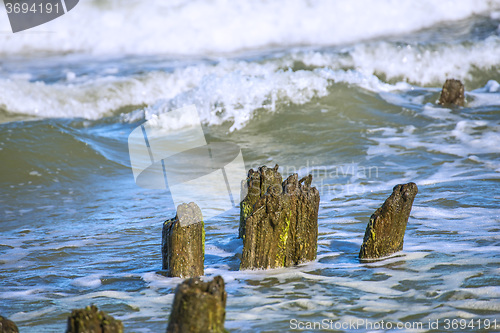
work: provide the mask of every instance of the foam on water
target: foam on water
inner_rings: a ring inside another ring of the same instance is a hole
[[[356,68],[366,74],[372,74],[381,73],[391,80],[404,78],[404,80],[422,85],[442,84],[445,79],[452,77],[463,81],[472,79],[471,73],[472,69],[487,69],[500,65],[496,54],[500,53],[500,37],[492,36],[484,40],[471,44],[442,44],[431,47],[424,45],[398,45],[393,43],[381,42],[374,44],[357,44],[350,53],[351,61],[346,63]]]
[[[366,0],[358,0],[349,2],[320,0],[316,1],[294,0],[239,2],[224,0],[169,1],[130,1],[110,1],[82,1],[71,12],[49,23],[15,35],[3,34],[0,40],[0,54],[30,54],[40,52],[58,53],[79,52],[98,54],[122,53],[131,54],[183,54],[220,53],[274,46],[307,45],[329,45],[354,42],[381,36],[405,33],[428,27],[440,22],[463,19],[475,14],[488,13],[499,9],[499,0],[481,1],[466,0],[462,2],[425,0],[417,3],[408,0],[395,2],[388,0],[373,2]],[[1,20],[0,29],[7,32],[10,28],[7,20]],[[48,32],[40,38],[42,32]]]
[[[467,95],[473,98],[469,101],[468,106],[472,107],[491,106],[496,106],[500,105],[500,85],[497,81],[493,80],[489,80],[485,86],[481,88],[470,91]]]
[[[496,250],[493,246],[475,247],[470,245],[480,239],[486,240],[488,235],[474,231],[475,239],[429,241],[429,236],[416,235],[410,227],[405,238],[405,250],[396,256],[371,263],[361,263],[345,258],[356,255],[350,249],[332,248],[328,245],[320,245],[317,261],[294,267],[269,270],[255,270],[235,271],[217,262],[241,251],[241,240],[221,238],[215,235],[236,232],[236,226],[225,226],[214,234],[207,228],[207,255],[206,263],[204,280],[222,274],[228,291],[226,327],[235,329],[247,324],[248,331],[265,330],[263,326],[271,320],[277,328],[282,320],[286,324],[299,313],[305,318],[321,317],[344,321],[350,318],[361,318],[372,313],[384,314],[384,320],[401,321],[411,313],[434,319],[433,314],[428,314],[429,304],[440,303],[439,297],[449,297],[440,311],[440,318],[447,314],[452,318],[477,318],[476,311],[498,311],[499,288],[492,286],[465,288],[464,282],[477,275],[477,271],[466,269],[473,259],[474,265],[482,265],[484,275],[490,271],[485,265],[492,265],[491,253]],[[149,327],[164,327],[173,301],[175,287],[181,282],[181,278],[166,278],[148,267],[142,272],[105,271],[106,264],[97,256],[92,262],[98,272],[72,279],[71,284],[78,288],[78,292],[69,291],[59,294],[58,287],[40,285],[17,287],[12,291],[0,293],[1,298],[18,301],[41,301],[52,298],[58,293],[57,305],[13,313],[10,317],[22,325],[47,317],[58,316],[63,311],[92,303],[118,307],[113,316],[128,323],[147,318]],[[413,208],[409,226],[418,223],[420,233],[434,228],[437,232],[454,229],[458,218],[461,222],[461,229],[473,231],[480,220],[482,228],[496,225],[495,221],[485,221],[484,217],[491,215],[486,209],[480,207],[457,210],[417,205]],[[335,205],[337,211],[330,214],[328,220],[321,223],[329,239],[345,241],[354,235],[358,242],[367,223],[345,225],[341,216],[352,212],[352,206],[371,206],[374,202],[361,198],[344,205]],[[28,234],[25,240],[5,242],[16,248],[6,250],[9,255],[17,248],[36,240],[40,243],[34,252],[61,247],[54,243],[65,243],[64,239],[52,237],[54,230],[35,230]],[[100,282],[115,279],[126,281],[140,281],[146,285],[139,290]],[[131,228],[128,221],[114,221],[115,232],[122,233]],[[444,265],[454,265],[465,270],[444,275],[439,269]],[[122,248],[121,239],[106,236],[108,244],[115,250]],[[73,275],[62,266],[54,267],[58,275],[68,277]],[[97,228],[89,237],[95,243],[103,237]],[[98,247],[89,246],[90,254],[101,251]],[[399,305],[411,301],[411,311]],[[420,290],[420,284],[427,282],[424,296]],[[429,259],[434,255],[449,256],[438,260]],[[149,237],[150,231],[133,237]],[[151,333],[156,329],[143,329]],[[360,244],[353,246],[355,252]],[[456,197],[459,193],[448,193]],[[341,303],[342,307],[334,306]]]
[[[158,99],[167,95],[168,77],[161,73],[152,73],[142,77],[128,78],[107,77],[84,84],[75,85],[55,84],[46,84],[42,82],[31,82],[22,80],[0,79],[0,88],[4,92],[0,98],[0,106],[11,112],[42,117],[81,117],[89,119],[98,119],[123,106],[130,105],[140,105],[144,103],[151,103]]]
[[[0,108],[12,113],[38,117],[79,117],[94,120],[109,116],[121,108],[135,106],[139,110],[123,115],[122,121],[154,120],[158,115],[170,110],[193,104],[197,106],[200,118],[205,124],[218,125],[228,121],[232,122],[231,131],[243,128],[254,116],[256,110],[263,109],[274,113],[281,105],[295,104],[299,105],[309,102],[314,98],[327,96],[335,84],[346,84],[359,87],[377,93],[386,101],[395,105],[419,107],[424,103],[426,94],[436,91],[436,88],[417,88],[423,91],[421,95],[401,95],[401,91],[413,91],[416,87],[404,82],[386,83],[373,74],[379,70],[355,61],[344,70],[337,53],[322,53],[322,59],[318,60],[318,53],[299,52],[261,62],[223,60],[212,65],[201,62],[197,64],[177,68],[169,72],[157,71],[129,76],[115,76],[107,74],[96,77],[82,77],[75,81],[64,80],[54,83],[48,83],[17,78],[16,71],[0,79]],[[466,93],[471,107],[499,105],[498,81],[490,80],[485,86]],[[447,50],[441,57],[459,69],[459,62],[471,60],[462,72],[467,77],[471,67],[476,66],[476,49],[472,47],[450,58]],[[447,109],[425,104],[423,114],[436,118],[461,120]],[[409,77],[415,73],[411,68],[388,62],[388,67],[379,69],[387,75],[395,66],[405,73],[404,79],[427,83],[431,80],[424,77]],[[425,73],[434,70],[437,74],[432,78],[443,80],[450,74],[439,62],[425,69]],[[311,66],[322,65],[320,69],[291,71],[290,67],[298,59]],[[478,51],[480,55],[496,54],[500,52],[500,42],[495,38],[499,50],[486,50]],[[366,56],[374,61],[391,57],[381,55]],[[495,61],[485,63],[480,61],[485,66],[500,65],[500,60],[494,57]],[[378,153],[387,148],[381,145]],[[353,58],[357,51],[350,53]]]
[[[263,108],[274,111],[278,102],[303,104],[315,96],[325,96],[327,92],[328,80],[310,71],[301,71],[279,70],[279,63],[258,64],[243,62],[224,61],[215,66],[199,65],[178,69],[171,73],[153,72],[145,75],[125,78],[109,76],[83,83],[73,85],[60,83],[50,84],[9,79],[0,79],[0,87],[4,92],[0,97],[0,105],[10,112],[42,117],[81,117],[89,119],[99,119],[122,107],[132,105],[151,104],[146,109],[124,116],[125,121],[135,121],[139,119],[153,120],[157,115],[169,110],[192,104],[196,105],[202,121],[209,124],[219,124],[229,120],[234,122],[233,128],[239,128],[248,122],[256,109]]]
[[[102,285],[101,278],[102,274],[92,274],[87,276],[75,279],[72,282],[73,285],[78,287],[89,288],[96,288]]]

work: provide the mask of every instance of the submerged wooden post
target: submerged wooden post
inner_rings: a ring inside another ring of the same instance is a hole
[[[195,333],[208,332],[213,333],[226,332],[224,328],[226,299],[228,294],[225,292],[224,279],[220,276],[216,276],[211,282],[204,282],[198,277],[185,280],[176,288],[175,296],[167,330],[168,333]]]
[[[442,105],[449,104],[454,104],[459,106],[463,106],[465,102],[464,90],[464,86],[461,81],[454,79],[447,79],[444,84],[442,90],[438,103]]]
[[[406,227],[414,199],[418,192],[417,184],[411,182],[403,185],[397,185],[393,188],[393,192],[380,208],[379,207],[371,217],[366,229],[362,246],[359,255],[359,259],[373,259],[387,256],[396,252],[402,250]]]
[[[66,333],[85,333],[89,332],[102,333],[123,333],[124,329],[121,321],[115,319],[110,315],[98,310],[98,309],[94,304],[83,309],[73,310],[71,314],[68,318]]]
[[[280,184],[282,178],[278,171],[278,164],[272,170],[264,166],[255,171],[250,170],[248,174],[248,194],[250,198],[243,200],[240,216],[240,232],[243,239],[243,250],[240,269],[253,268],[273,268],[290,266],[315,259],[317,251],[319,194],[318,190],[311,186],[312,176],[310,175],[299,180],[297,174],[293,174]]]
[[[19,333],[19,331],[17,325],[12,321],[0,315],[0,333]]]
[[[204,256],[205,232],[202,214],[200,209],[195,203],[191,202],[192,203],[179,205],[177,209],[177,214],[175,218],[165,221],[163,225],[162,236],[162,268],[168,271],[168,276],[173,277],[189,277],[202,276],[204,273]]]
[[[271,187],[278,189],[281,189],[283,180],[281,175],[278,171],[278,164],[273,168],[269,168],[265,166],[261,167],[256,172],[252,169],[248,172],[247,183],[247,193],[240,205],[240,215],[239,238],[243,238],[245,234],[246,219],[250,216],[253,211],[253,207],[260,198],[266,194],[267,190]]]

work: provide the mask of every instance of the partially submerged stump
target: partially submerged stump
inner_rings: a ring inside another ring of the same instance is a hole
[[[175,296],[167,330],[167,332],[174,333],[186,333],[209,332],[213,333],[226,332],[224,328],[226,299],[227,295],[225,291],[224,281],[221,276],[216,276],[211,282],[204,282],[198,277],[185,280],[176,288]]]
[[[124,329],[121,321],[115,319],[110,315],[98,310],[98,309],[94,304],[83,309],[73,310],[71,314],[68,318],[66,333],[86,333],[90,332],[95,333],[123,333]]]
[[[0,315],[0,333],[19,333],[19,331],[17,325],[12,321]]]
[[[281,175],[278,171],[278,164],[273,168],[269,168],[264,166],[255,171],[252,169],[248,172],[247,183],[247,193],[240,205],[240,215],[239,238],[243,238],[245,234],[245,228],[246,220],[253,211],[253,208],[255,204],[261,197],[265,195],[270,187],[281,189],[283,180]]]
[[[259,268],[265,269],[290,266],[315,259],[317,251],[319,195],[318,189],[311,187],[312,176],[310,175],[299,180],[297,174],[293,174],[280,184],[281,178],[277,165],[272,170],[264,166],[255,171],[250,170],[247,179],[250,198],[242,203],[240,232],[243,229],[243,250],[240,269]],[[258,188],[261,193],[256,193]]]
[[[454,79],[447,79],[443,87],[438,103],[442,105],[451,104],[457,105],[459,106],[463,106],[465,102],[464,90],[464,86],[461,81]]]
[[[365,232],[364,238],[359,255],[360,259],[373,259],[387,256],[396,252],[402,250],[405,231],[407,223],[411,210],[414,199],[418,191],[417,185],[411,182],[403,185],[397,185],[393,188],[393,192],[380,208],[379,207],[371,217]]]
[[[162,236],[162,268],[167,270],[168,277],[189,277],[202,276],[204,273],[204,256],[205,232],[202,214],[200,209],[195,203],[191,202],[192,203],[179,205],[177,209],[177,214],[175,218],[165,221],[163,225]]]

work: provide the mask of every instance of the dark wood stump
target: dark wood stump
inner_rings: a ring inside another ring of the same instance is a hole
[[[123,333],[124,329],[121,321],[116,319],[102,311],[99,311],[95,304],[82,309],[73,310],[71,314],[68,318],[66,333],[86,333],[90,332],[95,333]]]
[[[175,218],[165,221],[163,225],[162,236],[162,268],[168,271],[168,276],[173,277],[181,277],[183,278],[201,276],[204,274],[204,258],[205,232],[202,214],[200,209],[195,203],[191,202],[192,203],[179,205],[177,209],[177,214]]]
[[[12,321],[0,315],[0,333],[19,333],[19,331],[17,325]]]
[[[316,259],[317,250],[319,195],[318,189],[311,187],[312,176],[310,175],[299,180],[297,174],[293,174],[280,184],[281,178],[277,165],[272,169],[263,166],[256,171],[250,170],[247,179],[250,198],[243,200],[240,219],[240,233],[243,229],[243,250],[240,269],[254,268],[263,269],[291,266]]]
[[[248,172],[247,183],[247,193],[240,205],[240,215],[239,238],[243,238],[245,234],[246,219],[250,216],[253,211],[253,207],[258,200],[267,193],[267,191],[271,186],[277,189],[281,189],[283,180],[281,175],[278,171],[278,164],[274,168],[270,168],[263,166],[256,171],[252,169]]]
[[[225,291],[224,281],[222,277],[216,276],[211,282],[203,282],[199,277],[187,279],[180,284],[176,289],[173,305],[167,329],[167,333],[197,333],[208,332],[213,333],[226,332],[224,328],[226,299],[227,295]]]
[[[359,255],[360,259],[373,259],[387,256],[403,249],[403,245],[404,235],[414,199],[418,191],[417,185],[411,182],[403,185],[397,185],[393,188],[393,192],[380,208],[379,207],[371,217],[365,232],[363,243]]]
[[[451,104],[457,105],[459,106],[463,106],[465,102],[464,90],[464,86],[461,81],[453,79],[447,79],[443,87],[438,103],[442,105]]]

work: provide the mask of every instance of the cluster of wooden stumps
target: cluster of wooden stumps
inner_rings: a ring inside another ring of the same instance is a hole
[[[291,175],[284,182],[276,164],[275,168],[261,167],[256,171],[250,170],[246,181],[247,195],[240,205],[240,215],[239,236],[244,241],[240,269],[263,269],[292,266],[309,261],[315,260],[317,251],[319,196],[318,190],[311,186],[312,176],[310,175],[299,180],[297,174]],[[204,274],[205,231],[201,210],[195,203],[178,205],[177,216],[164,222],[162,233],[162,266],[168,276],[186,278],[176,289],[167,331],[171,333],[192,332],[224,332],[226,293],[223,278],[218,276],[206,283],[199,278]],[[413,183],[394,186],[393,192],[380,208],[372,215],[368,224],[359,256],[363,260],[381,258],[402,250],[404,234],[414,198],[417,193],[417,186]],[[67,333],[82,333],[86,332],[107,333],[123,333],[123,323],[93,306],[71,311],[67,324]],[[18,333],[14,323],[2,317],[0,324],[0,332]]]
[[[240,269],[265,269],[291,266],[314,260],[317,252],[319,196],[318,190],[311,186],[312,176],[310,175],[299,180],[297,174],[293,174],[283,181],[277,165],[273,168],[261,167],[256,171],[250,170],[246,181],[247,195],[240,205],[240,215],[239,236],[244,241]],[[163,268],[168,276],[185,278],[203,276],[205,234],[201,211],[195,203],[179,205],[176,217],[164,222],[162,236],[162,254]],[[372,215],[369,221],[359,255],[360,259],[374,259],[384,257],[396,252],[402,250],[404,234],[414,199],[418,191],[416,184],[409,183],[395,186],[393,192],[380,208]]]
[[[240,204],[240,214],[239,237],[244,241],[240,269],[265,269],[291,266],[314,260],[317,252],[319,196],[318,190],[311,186],[312,175],[299,179],[297,174],[290,175],[284,182],[276,164],[274,168],[263,167],[249,171],[246,181],[246,196]],[[162,256],[163,268],[168,276],[188,278],[177,289],[167,332],[223,332],[226,295],[222,278],[217,276],[212,282],[203,282],[197,277],[203,275],[203,266],[205,235],[201,211],[195,203],[179,205],[176,217],[164,222],[162,234]],[[390,255],[402,249],[404,236],[413,201],[417,193],[417,186],[413,183],[394,186],[393,193],[371,217],[366,230],[359,256],[362,260],[376,259]],[[217,329],[207,330],[207,327],[217,327]]]
[[[245,269],[259,268],[263,269],[292,266],[315,259],[317,250],[318,226],[319,192],[315,187],[311,187],[312,176],[305,177],[299,180],[297,174],[290,175],[283,183],[277,164],[274,168],[261,167],[256,171],[250,170],[247,178],[248,193],[246,197],[240,204],[240,218],[239,237],[243,239],[243,250],[240,268]]]
[[[295,173],[283,181],[277,165],[273,168],[261,167],[256,171],[250,170],[246,181],[247,193],[240,206],[239,238],[243,238],[243,251],[241,259],[240,269],[265,269],[291,266],[314,260],[317,252],[319,193],[315,187],[311,187],[312,175],[299,179]],[[201,209],[194,203],[178,205],[176,217],[164,222],[162,233],[162,267],[168,276],[187,278],[176,289],[167,331],[172,333],[189,332],[226,332],[224,328],[226,297],[225,286],[222,277],[216,276],[212,281],[204,282],[199,277],[204,275],[205,230]],[[405,231],[414,199],[418,191],[417,185],[411,182],[394,186],[392,193],[370,218],[359,254],[361,261],[383,258],[402,250]],[[67,333],[95,332],[100,333],[123,333],[123,325],[120,321],[92,306],[72,311],[67,324]],[[463,84],[459,80],[450,79],[445,82],[438,103],[442,105],[456,105],[463,106],[465,101]],[[17,326],[12,321],[0,316],[0,333],[18,333]]]

